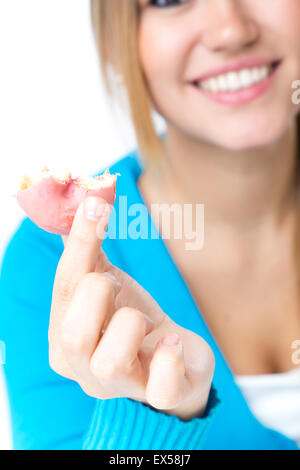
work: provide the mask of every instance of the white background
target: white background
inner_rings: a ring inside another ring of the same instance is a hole
[[[16,228],[23,215],[12,196],[21,175],[31,170],[41,170],[45,165],[52,169],[65,169],[84,174],[91,174],[121,157],[136,146],[133,130],[126,116],[119,111],[116,115],[111,113],[102,83],[90,23],[89,0],[0,0],[0,169],[1,181],[0,190],[1,212],[0,251],[1,256],[9,238]],[[11,447],[3,378],[0,368],[0,450]]]

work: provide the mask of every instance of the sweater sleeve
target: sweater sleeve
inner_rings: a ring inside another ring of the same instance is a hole
[[[206,434],[220,405],[215,388],[212,385],[205,413],[201,418],[196,417],[188,421],[183,421],[175,416],[165,414],[151,407],[127,398],[121,398],[102,401],[98,400],[91,425],[86,437],[83,448],[87,450],[198,450],[204,449]]]
[[[32,223],[29,219],[25,219],[9,242],[1,264],[0,289],[0,340],[5,344],[6,354],[5,363],[3,368],[8,392],[13,442],[14,449],[28,450],[81,449],[84,436],[90,424],[95,405],[95,399],[88,396],[83,392],[77,383],[60,376],[50,369],[48,354],[48,330],[53,284],[58,261],[63,250],[61,237],[44,232]]]

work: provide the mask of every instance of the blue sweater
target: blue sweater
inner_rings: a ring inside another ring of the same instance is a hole
[[[151,232],[157,234],[157,238],[125,238],[120,234],[115,239],[107,237],[102,246],[111,262],[135,278],[154,298],[169,317],[183,327],[191,330],[205,339],[214,351],[216,362],[214,380],[205,415],[185,422],[174,416],[170,416],[141,403],[125,398],[99,400],[86,396],[77,383],[59,376],[50,369],[48,358],[48,329],[53,283],[58,262],[63,250],[62,237],[42,231],[26,217],[8,244],[2,264],[0,283],[0,339],[6,343],[6,363],[4,368],[10,401],[14,449],[152,449],[156,450],[227,449],[297,449],[297,445],[286,437],[263,426],[252,414],[234,380],[233,375],[219,347],[207,326],[185,282],[155,227],[137,186],[137,180],[144,169],[139,154],[135,151],[111,166],[110,171],[121,173],[117,185],[117,196],[127,196],[127,205],[140,204],[139,209],[146,211]],[[119,213],[119,201],[117,197],[115,213]]]

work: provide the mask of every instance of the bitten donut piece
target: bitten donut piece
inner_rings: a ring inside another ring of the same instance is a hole
[[[111,175],[108,169],[101,175],[94,177],[79,177],[73,178],[71,173],[60,175],[56,175],[45,168],[40,175],[33,177],[25,175],[15,196],[20,206],[34,223],[44,230],[55,234],[64,235],[69,234],[77,208],[83,199],[87,196],[97,196],[103,198],[110,204],[114,205],[116,194],[116,185],[117,175]]]

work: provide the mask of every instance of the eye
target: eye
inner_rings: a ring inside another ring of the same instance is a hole
[[[150,0],[149,5],[155,7],[161,8],[170,7],[174,7],[179,6],[182,4],[186,3],[191,0]]]

